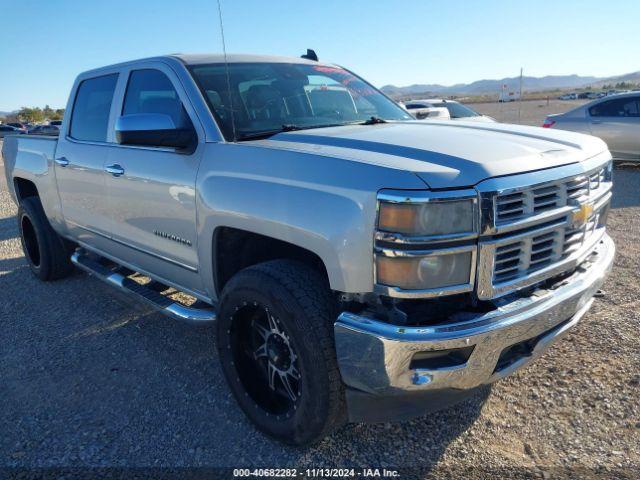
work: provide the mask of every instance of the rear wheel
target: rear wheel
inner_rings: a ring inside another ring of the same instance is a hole
[[[223,370],[237,401],[247,415],[262,431],[287,443],[306,444],[320,439],[345,421],[344,394],[336,362],[333,335],[334,308],[326,281],[316,272],[303,264],[279,259],[250,267],[236,274],[225,287],[221,297],[221,305],[218,326],[218,347]]]
[[[20,202],[18,213],[18,224],[20,232],[22,247],[29,266],[34,274],[40,279],[44,281],[56,280],[67,276],[74,270],[70,260],[70,254],[73,247],[70,243],[61,238],[51,227],[38,197],[27,197]]]

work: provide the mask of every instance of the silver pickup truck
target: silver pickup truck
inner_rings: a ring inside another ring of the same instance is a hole
[[[108,66],[81,74],[73,85],[59,137],[7,137],[3,149],[7,180],[16,204],[23,248],[32,271],[44,281],[68,276],[75,266],[177,318],[199,324],[215,322],[221,367],[241,408],[260,429],[287,443],[313,443],[344,422],[400,420],[446,407],[535,359],[582,318],[611,268],[615,246],[604,230],[613,186],[611,156],[602,140],[581,134],[494,123],[418,121],[361,78],[339,66],[306,59],[253,56],[171,55]]]

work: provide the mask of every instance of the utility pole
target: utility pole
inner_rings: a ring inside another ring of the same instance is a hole
[[[521,121],[521,115],[522,97],[523,91],[522,93],[523,83],[523,68],[521,67],[520,73],[519,94],[519,99],[518,118],[518,122],[520,125]]]

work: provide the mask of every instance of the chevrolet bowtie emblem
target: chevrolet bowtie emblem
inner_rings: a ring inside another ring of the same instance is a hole
[[[594,209],[593,205],[589,204],[581,205],[579,210],[574,212],[572,216],[572,222],[575,227],[582,226],[587,223],[588,219],[592,216]]]

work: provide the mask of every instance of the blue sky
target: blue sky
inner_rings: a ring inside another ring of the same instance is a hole
[[[228,52],[270,54],[298,56],[308,47],[315,48],[322,59],[347,66],[378,86],[389,84],[435,83],[448,84],[517,75],[522,65],[526,75],[569,74],[608,76],[640,70],[637,49],[640,44],[640,1],[542,0],[529,1],[501,0],[463,0],[367,1],[221,0],[224,18]],[[27,106],[63,107],[74,78],[80,71],[124,60],[175,52],[221,52],[221,44],[216,0],[26,0],[14,1],[4,0],[0,16],[0,111]]]

